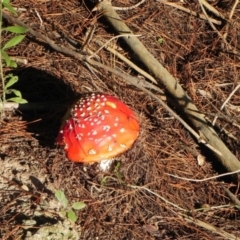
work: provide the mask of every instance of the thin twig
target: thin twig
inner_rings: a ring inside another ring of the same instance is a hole
[[[85,41],[82,46],[81,51],[84,51],[86,47],[91,41],[93,37],[96,27],[94,24],[93,24],[87,31],[85,35]]]
[[[201,0],[202,3],[205,7],[206,8],[217,16],[227,21],[226,17],[215,8],[211,5],[205,0]],[[211,17],[210,20],[212,20]]]
[[[130,66],[132,68],[152,82],[155,82],[153,83],[158,84],[156,80],[149,74],[140,68],[135,64],[123,55],[117,51],[113,48],[105,44],[100,40],[96,39],[95,41],[94,39],[94,42],[101,46],[104,46],[105,49],[109,51],[115,55],[120,59]]]
[[[145,2],[147,0],[142,0],[136,4],[132,6],[126,7],[117,7],[113,6],[114,10],[121,11],[126,11],[131,10],[136,8]],[[92,11],[97,11],[97,10],[96,6]],[[103,0],[106,1],[110,1],[108,0]]]
[[[173,2],[170,2],[166,0],[157,0],[157,1],[166,5],[171,6],[182,11],[183,11],[196,17],[199,17],[204,20],[207,20],[206,16],[204,14],[200,14],[196,12],[186,8],[180,5]],[[222,23],[221,21],[211,18],[210,17],[211,22],[217,25],[221,25]]]
[[[166,173],[165,174],[169,176],[183,180],[194,182],[201,182],[208,181],[214,179],[220,178],[221,177],[230,175],[235,174],[240,172],[240,168],[239,170],[232,172],[222,174],[215,176],[210,177],[202,179],[196,179],[186,178],[178,176],[172,174]]]
[[[98,51],[100,51],[106,46],[113,40],[117,38],[124,37],[137,36],[135,37],[140,36],[142,35],[136,35],[129,33],[131,34],[123,34],[116,36],[113,37],[105,43],[94,53],[90,56],[88,57],[89,59],[92,58],[100,52]]]
[[[220,111],[223,110],[223,109],[228,102],[234,94],[240,87],[240,84],[235,87],[235,88],[224,102],[220,108]],[[213,127],[214,126],[218,117],[216,115],[212,123]]]
[[[225,187],[224,186],[222,187],[223,189],[232,201],[233,203],[240,207],[240,200],[238,200],[238,198],[231,192]]]

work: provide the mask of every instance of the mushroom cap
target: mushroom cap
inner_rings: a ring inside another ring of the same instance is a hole
[[[129,149],[137,138],[138,137],[140,128],[139,123],[133,111],[118,99],[110,95],[102,93],[85,94],[72,108],[69,113],[65,116],[66,121],[61,128],[57,138],[57,144],[61,144],[65,145],[65,149],[68,159],[75,162],[90,163],[99,162],[103,160],[110,159]]]

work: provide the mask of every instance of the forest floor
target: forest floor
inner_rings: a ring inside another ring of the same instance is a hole
[[[9,49],[8,55],[27,60],[26,64],[19,63],[18,69],[4,68],[5,73],[10,72],[18,76],[19,80],[14,86],[33,107],[29,109],[20,109],[3,112],[0,124],[0,237],[4,240],[11,239],[107,239],[117,240],[160,239],[240,239],[240,197],[239,182],[231,176],[196,182],[188,179],[204,179],[227,172],[215,156],[208,150],[197,142],[189,132],[165,109],[148,94],[129,84],[119,77],[103,69],[85,65],[74,57],[65,55],[51,48],[48,43],[28,33],[23,42],[16,47]],[[214,30],[206,18],[198,1],[153,1],[147,0],[135,8],[115,10],[122,19],[159,62],[174,76],[201,112],[205,114],[210,125],[218,115],[214,129],[233,154],[240,160],[240,94],[240,90],[233,92],[240,84],[240,4],[236,1],[208,1],[216,11],[207,10],[210,21],[214,21]],[[117,158],[109,172],[99,172],[97,165],[85,165],[69,161],[66,157],[63,147],[56,145],[55,140],[61,124],[62,117],[71,104],[83,93],[102,92],[116,96],[133,109],[141,124],[141,134],[131,149]],[[144,81],[144,77],[112,52],[105,49],[99,49],[98,40],[106,42],[117,34],[99,11],[92,12],[94,5],[93,1],[54,1],[16,0],[10,2],[19,9],[17,18],[36,31],[42,33],[59,45],[87,55],[97,52],[96,60],[107,66],[121,70]],[[54,195],[57,190],[63,191],[71,204],[79,200],[86,204],[85,208],[76,212],[77,220],[74,225],[61,215],[62,207],[57,201]],[[146,72],[148,71],[131,50],[120,38],[111,39],[111,46]],[[158,97],[164,100],[178,115],[187,120],[181,110],[174,104],[174,100],[161,83],[157,85],[165,94],[150,90]],[[138,0],[112,0],[111,5],[118,7],[128,7],[138,3]],[[88,32],[92,32],[92,37],[82,50]],[[221,106],[230,95],[227,105],[221,110]],[[9,35],[3,35],[3,43],[9,39]],[[13,24],[4,20],[3,24],[7,26]],[[188,178],[180,179],[167,174]],[[232,49],[226,47],[225,41],[230,45]]]

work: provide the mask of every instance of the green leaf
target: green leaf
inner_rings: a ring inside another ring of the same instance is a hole
[[[1,55],[5,61],[7,66],[9,66],[11,62],[9,55],[2,49],[1,51]]]
[[[121,162],[119,162],[121,161],[117,162],[116,166],[114,168],[113,172],[116,173],[118,172],[121,166]]]
[[[22,98],[22,95],[20,91],[15,89],[11,89],[12,93],[13,93],[18,97]]]
[[[105,186],[107,182],[107,179],[110,177],[106,176],[101,180],[101,186]]]
[[[71,210],[67,212],[67,215],[68,219],[69,219],[74,222],[76,222],[77,218],[77,217],[74,211]]]
[[[9,11],[15,15],[17,15],[17,11],[8,3],[11,1],[5,1],[7,0],[3,1],[3,6],[9,10]]]
[[[162,44],[164,41],[164,39],[162,38],[160,38],[156,41],[160,44]]]
[[[25,35],[18,35],[16,36],[15,36],[11,39],[3,46],[2,50],[4,50],[8,48],[16,46],[18,44],[24,39]]]
[[[73,202],[72,208],[76,210],[80,210],[86,207],[86,204],[83,202],[75,202],[74,204]]]
[[[5,86],[5,89],[7,89],[18,81],[18,76],[12,76],[9,75],[10,78],[11,76],[10,80],[9,79]]]
[[[55,196],[60,203],[61,203],[64,208],[66,208],[68,205],[68,200],[65,195],[63,191],[59,190],[58,189],[55,193]]]
[[[24,99],[19,97],[15,97],[13,98],[7,99],[7,102],[15,102],[21,104],[27,103],[27,100]]]
[[[3,0],[3,2],[2,0],[3,4],[9,4],[10,0]]]
[[[9,67],[16,68],[17,67],[17,63],[14,61],[10,60],[10,62]]]
[[[17,33],[20,34],[21,33],[25,33],[29,30],[27,28],[19,26],[12,26],[8,27],[1,29],[12,33]]]
[[[67,217],[66,216],[66,211],[60,211],[60,216],[63,218]]]

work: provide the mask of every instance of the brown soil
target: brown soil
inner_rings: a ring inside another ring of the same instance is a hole
[[[0,124],[0,239],[27,239],[28,234],[33,235],[44,226],[50,226],[64,220],[58,214],[59,208],[54,199],[54,192],[59,189],[64,191],[70,203],[81,200],[87,204],[86,208],[77,212],[78,219],[74,228],[78,231],[79,239],[120,239],[124,240],[137,239],[235,239],[225,233],[240,238],[240,206],[233,202],[227,189],[234,195],[236,199],[240,197],[239,183],[231,177],[215,179],[202,182],[196,182],[174,178],[166,174],[172,174],[187,178],[202,179],[226,172],[211,152],[198,144],[184,127],[148,95],[136,88],[127,84],[121,79],[103,70],[85,66],[77,60],[59,53],[50,48],[48,44],[28,34],[25,40],[18,46],[9,50],[9,55],[27,59],[27,65],[20,65],[13,73],[19,76],[19,81],[14,87],[22,92],[23,97],[30,103],[41,103],[43,107],[36,106],[32,109],[5,112]],[[226,50],[222,40],[206,21],[158,1],[147,1],[135,9],[118,11],[120,16],[135,34],[141,34],[140,39],[148,49],[177,79],[200,110],[205,113],[211,123],[218,114],[215,130],[233,153],[240,159],[239,115],[240,109],[239,90],[232,96],[227,107],[220,111],[220,107],[239,83],[240,69],[239,56]],[[55,146],[55,140],[61,123],[61,119],[67,109],[81,94],[98,91],[115,95],[131,107],[136,113],[141,123],[141,134],[131,150],[117,158],[110,172],[98,172],[97,165],[85,166],[79,163],[73,163],[66,159],[63,148]],[[76,41],[77,52],[81,50],[79,46],[83,43],[86,33],[94,24],[96,28],[92,40],[87,46],[88,53],[97,51],[99,47],[93,39],[109,40],[115,33],[109,24],[97,13],[91,13],[90,9],[95,5],[90,1],[34,1],[19,0],[11,2],[14,7],[26,8],[26,11],[19,13],[18,18],[31,27],[52,39],[58,44],[73,49],[68,40]],[[208,11],[209,16],[222,21],[222,25],[215,25],[221,35],[227,34],[226,40],[232,47],[240,47],[240,4],[233,13],[232,24],[227,27],[227,23]],[[97,55],[106,66],[117,67],[134,76],[139,76],[132,68],[107,51],[102,49]],[[140,67],[146,70],[121,39],[112,41],[120,52]],[[215,0],[210,3],[228,19],[229,14],[235,1],[221,1]],[[198,1],[184,1],[183,7],[202,14]],[[113,6],[131,6],[139,2],[130,0],[111,1]],[[167,101],[174,110],[184,118],[181,111],[176,108],[171,97],[167,95]],[[201,154],[206,160],[202,166],[198,165],[197,159]],[[35,220],[34,225],[26,226],[29,220]],[[215,227],[216,231],[206,228],[210,225]],[[199,225],[199,221],[206,223],[205,227]],[[42,26],[37,13],[42,17]],[[9,36],[3,36],[5,42]],[[12,70],[5,68],[5,73]],[[121,161],[119,169],[117,161]]]

